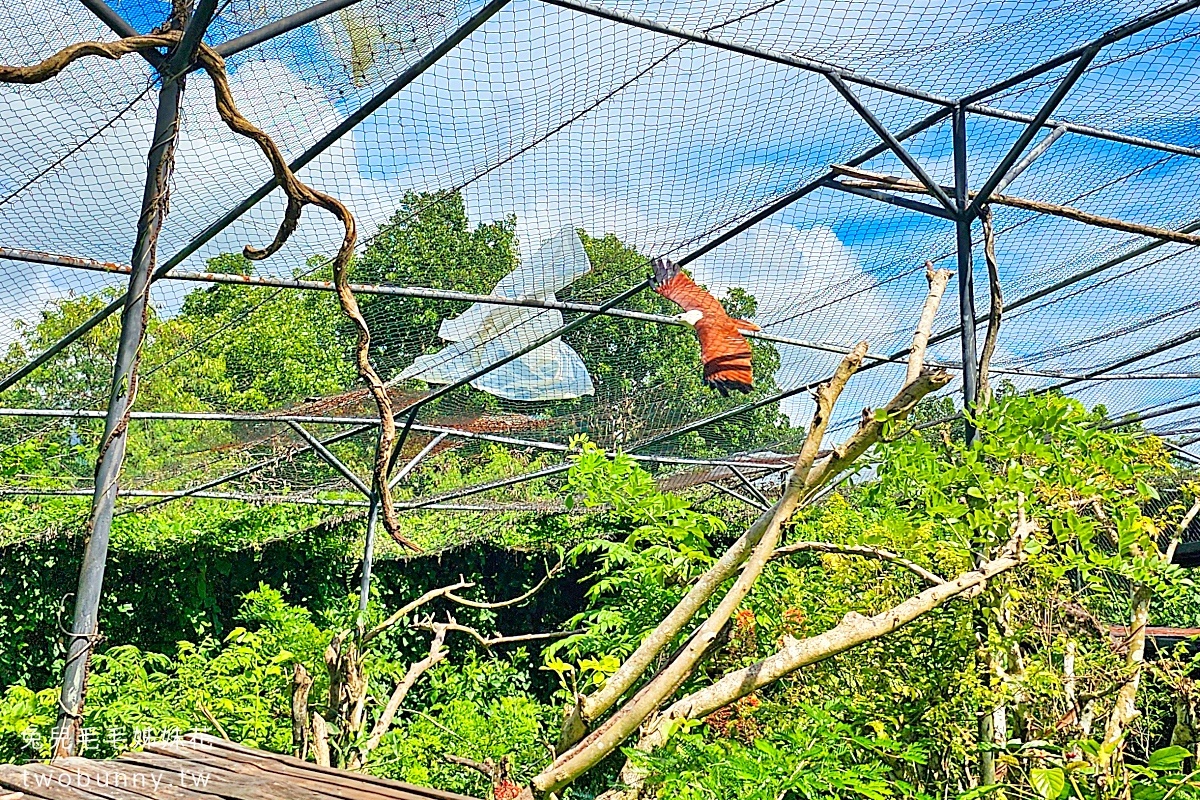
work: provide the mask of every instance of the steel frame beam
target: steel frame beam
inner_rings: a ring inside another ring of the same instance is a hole
[[[85,550],[78,580],[72,626],[69,635],[54,738],[56,758],[77,755],[89,660],[98,634],[98,618],[112,522],[127,442],[127,418],[135,399],[140,350],[144,335],[150,283],[158,237],[166,212],[164,198],[169,188],[174,161],[174,149],[179,129],[183,78],[173,68],[190,61],[215,10],[217,0],[199,0],[185,28],[181,42],[168,57],[148,156],[143,196],[131,262],[131,272],[125,297],[104,431],[96,468]]]
[[[961,351],[962,355],[964,409],[971,410],[978,398],[978,374],[976,332],[973,322],[975,315],[971,222],[972,218],[969,210],[966,111],[960,106],[955,109],[952,125],[953,161],[955,197],[957,216],[955,220]],[[975,427],[968,418],[966,429],[966,439],[968,446],[974,441]]]
[[[372,498],[373,494],[362,479],[351,470],[319,440],[301,426],[300,422],[290,421],[286,424],[299,435],[319,457],[341,474],[347,481],[365,496]]]
[[[832,179],[826,182],[825,187],[831,189],[881,202],[924,214],[951,220],[955,218],[954,214],[943,208],[901,196],[862,187],[851,186]]]
[[[107,26],[113,33],[122,38],[140,35],[137,30],[103,0],[80,0],[82,4]],[[165,57],[157,51],[151,50],[144,50],[139,53],[157,71],[165,65]]]
[[[1100,45],[1091,45],[1082,52],[1067,75],[1061,80],[1035,116],[991,173],[967,208],[967,213],[971,217],[977,216],[982,206],[986,204],[998,186],[1021,157],[1025,150],[1054,111],[1083,75],[1090,64],[1100,50]]]
[[[823,62],[780,54],[746,45],[742,45],[703,34],[658,23],[654,21],[575,0],[542,0],[548,4],[615,22],[771,62],[794,67],[825,76],[834,75],[847,82],[874,88],[941,106],[947,110],[956,105],[963,105],[967,111],[983,116],[1028,124],[1034,120],[1034,116],[981,105],[978,100],[1077,59],[1088,47],[1104,47],[1199,6],[1200,0],[1186,0],[1130,23],[1112,29],[1091,42],[1029,69],[1012,78],[959,100],[944,97],[890,82],[877,80]],[[1200,149],[1183,147],[1088,126],[1048,119],[1043,124],[1053,128],[1064,124],[1070,133],[1200,158]]]
[[[300,11],[274,21],[246,34],[231,39],[213,48],[217,53],[226,58],[310,23],[360,2],[360,0],[325,0]]]
[[[842,78],[835,74],[827,74],[827,79],[871,129],[880,138],[905,166],[948,211],[953,214],[958,212],[955,203],[950,199],[942,188],[924,169],[903,145],[851,90]]]

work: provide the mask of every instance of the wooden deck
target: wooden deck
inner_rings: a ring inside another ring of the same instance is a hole
[[[47,800],[245,800],[475,800],[465,796],[319,766],[291,757],[256,750],[203,734],[189,734],[180,741],[147,745],[142,752],[131,752],[109,762],[81,758],[59,759],[52,764],[0,765],[0,800],[21,800],[36,798]]]

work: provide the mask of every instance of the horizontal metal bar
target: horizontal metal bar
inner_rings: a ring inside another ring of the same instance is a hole
[[[280,495],[210,492],[193,493],[145,490],[123,490],[119,492],[119,497],[173,499],[189,498],[245,502],[255,504],[289,504],[363,508],[369,505],[368,501]],[[477,505],[430,503],[410,506],[402,503],[395,505],[398,511],[417,511],[504,512],[521,511],[536,512],[555,511],[543,503],[530,502],[504,505]],[[31,496],[91,497],[93,489],[50,489],[35,487],[0,487],[0,497]]]
[[[533,298],[512,298],[419,287],[406,287],[351,283],[350,288],[356,294],[369,295],[411,297],[462,302],[549,309],[609,316],[666,325],[683,326],[688,324],[677,316],[630,311],[618,308],[603,309],[598,305]],[[335,292],[336,288],[332,282],[217,273],[174,272],[163,279],[220,284]],[[6,259],[118,274],[128,274],[129,266],[73,256],[53,254],[16,248],[0,247],[0,259]],[[849,350],[831,345],[756,331],[742,330],[747,337],[823,351],[843,353]]]
[[[158,412],[134,411],[130,414],[132,420],[165,420],[231,422],[258,424],[284,424],[289,423],[354,425],[359,427],[339,435],[348,438],[379,424],[378,418],[305,415],[292,415],[238,414],[218,412]],[[454,438],[483,441],[561,452],[570,452],[569,445],[476,432],[454,428],[414,423],[412,430],[421,433],[444,434]],[[745,469],[768,469],[776,467],[774,463],[751,458],[708,459],[628,454],[633,460],[672,465],[679,465],[739,467]],[[106,412],[91,410],[0,408],[0,417],[103,419]],[[282,460],[308,450],[304,449],[278,457]]]
[[[533,480],[552,476],[566,472],[573,466],[572,462],[537,470],[533,472],[452,491],[421,501],[413,501],[405,503],[398,503],[396,507],[410,509],[426,508],[432,505],[476,494],[520,484]]]
[[[679,38],[802,69],[824,75],[835,74],[849,82],[881,89],[939,105],[947,116],[958,101],[860,75],[829,64],[775,53],[714,38],[708,35],[671,27],[623,13],[572,0],[543,0],[549,4]],[[1200,149],[1179,146],[1098,128],[1050,119],[1044,125],[1053,128],[1064,124],[1071,133],[1200,158]],[[977,114],[1017,122],[1028,123],[1034,120],[1033,116],[996,108],[976,102],[1000,89],[994,88],[968,96],[964,103],[967,110]],[[1059,57],[1055,63],[1033,68],[1023,80],[1078,58],[1086,45]],[[1096,41],[1109,43],[1110,34]],[[1200,0],[1189,0],[1191,6]]]
[[[1200,407],[1200,401],[1194,401],[1170,406],[1165,408],[1143,413],[1137,413],[1112,419],[1100,425],[1100,429],[1110,429],[1138,423],[1180,412]]]
[[[355,4],[361,0],[325,0],[299,12],[286,16],[248,33],[229,40],[215,47],[216,52],[223,57],[228,57],[295,29],[303,26]]]
[[[674,27],[622,12],[575,0],[542,0],[547,4],[691,42],[698,43],[827,76],[836,76],[853,83],[936,104],[949,108],[955,104],[954,100],[917,89],[863,75],[829,64],[811,59],[777,53],[717,38],[710,35]]]
[[[824,185],[828,188],[854,195],[875,200],[899,207],[948,220],[954,219],[954,215],[947,210],[943,208],[904,197],[870,189],[847,185],[835,180],[830,180]]]
[[[1200,157],[1200,149],[1172,144],[1142,137],[1134,136],[1086,125],[1082,125],[1053,118],[1049,118],[1043,123],[1043,127],[1052,129],[1063,128],[1069,133],[1119,143],[1190,157]],[[966,107],[969,112],[982,116],[1019,123],[1027,124],[1034,121],[1035,116],[979,104],[973,104]]]

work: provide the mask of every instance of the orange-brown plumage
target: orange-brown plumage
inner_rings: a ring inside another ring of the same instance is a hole
[[[680,306],[685,312],[699,312],[699,317],[693,322],[700,344],[705,383],[727,397],[730,389],[747,393],[752,389],[751,347],[739,330],[760,330],[752,323],[730,317],[718,300],[694,282],[669,260],[661,258],[654,261],[654,291]]]

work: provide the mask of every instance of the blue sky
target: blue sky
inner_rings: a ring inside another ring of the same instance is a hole
[[[872,133],[819,75],[574,14],[529,0],[518,0],[304,172],[306,179],[350,202],[367,234],[389,216],[405,191],[462,185],[475,222],[516,214],[525,251],[566,223],[615,234],[647,254],[682,252],[724,221],[750,211],[875,143]],[[950,223],[823,189],[695,264],[696,275],[715,289],[740,286],[760,299],[760,322],[776,333],[846,345],[865,337],[877,351],[899,348],[907,340],[925,287],[920,265],[929,257],[953,266]],[[128,258],[154,106],[145,64],[132,57],[117,63],[90,63],[43,87],[0,89],[8,129],[0,142],[0,189],[5,195],[65,155],[63,164],[0,207],[1,243],[120,261]],[[971,91],[1069,48],[1147,10],[1136,4],[1100,0],[877,3],[792,0],[713,32],[732,40],[833,62],[946,96]],[[245,112],[295,156],[480,5],[452,0],[424,4],[420,15],[398,0],[363,0],[363,21],[381,26],[386,39],[357,87],[344,60],[346,29],[313,25],[230,60],[233,88]],[[1121,334],[1130,324],[1192,301],[1200,287],[1200,262],[1188,253],[1012,319],[1003,334],[998,364],[1071,371],[1096,366],[1198,326],[1198,314],[1186,312],[1146,329]],[[1105,51],[1055,116],[1191,146],[1200,144],[1200,17],[1193,12]],[[1012,194],[1077,205],[1093,212],[1172,228],[1200,217],[1200,159],[1161,153],[1069,134],[1009,189]],[[224,130],[211,110],[211,89],[199,75],[188,87],[171,216],[162,236],[165,256],[258,185],[269,174],[259,153]],[[999,270],[1010,300],[1144,242],[1141,238],[997,208]],[[19,0],[0,11],[0,58],[23,63],[76,39],[109,35],[71,0]],[[55,296],[93,290],[107,281],[78,273],[3,263],[0,290],[6,319],[30,319]],[[759,6],[742,2],[612,2],[608,6],[690,29],[706,29]],[[1192,391],[1196,381],[1130,381],[1085,388],[1082,397],[1118,408],[1135,408]],[[310,210],[290,246],[260,269],[290,276],[310,254],[331,251],[338,232],[328,219]],[[978,185],[1020,131],[1019,125],[977,116],[970,124],[971,183]],[[274,195],[190,261],[269,239],[283,205]],[[300,8],[301,2],[233,0],[209,39],[214,43]],[[930,105],[863,87],[859,96],[895,131],[930,112]],[[911,150],[938,180],[951,181],[948,124],[909,140]],[[837,357],[785,346],[782,383],[797,385],[819,377]],[[1061,70],[994,98],[997,107],[1031,114],[1051,91]],[[845,408],[878,402],[892,391],[896,377],[878,369],[858,383]],[[142,30],[160,20],[167,3],[127,0],[115,6]],[[154,298],[168,314],[189,287],[163,283]],[[888,153],[864,166],[884,173],[906,174]],[[987,304],[982,259],[976,258],[978,304]],[[957,312],[948,298],[938,327],[952,326]],[[936,357],[957,360],[956,340],[936,349]],[[800,414],[808,402],[801,397],[786,408]]]

